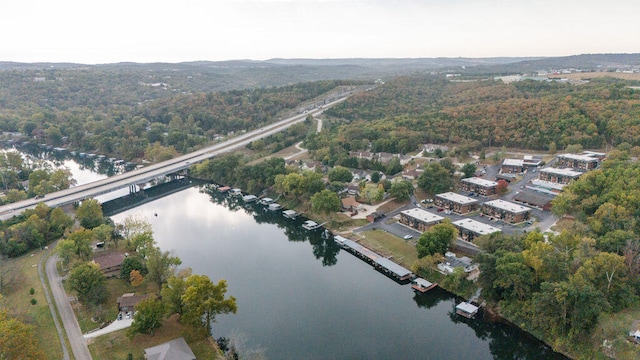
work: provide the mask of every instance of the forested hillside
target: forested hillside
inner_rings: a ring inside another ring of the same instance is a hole
[[[586,148],[600,148],[625,142],[635,146],[640,145],[640,93],[628,86],[634,83],[611,79],[598,79],[583,85],[572,85],[568,83],[527,81],[505,84],[500,81],[487,80],[468,82],[454,82],[429,76],[398,77],[369,92],[362,93],[327,111],[328,115],[347,120],[349,124],[338,129],[325,142],[337,141],[343,146],[352,150],[362,149],[370,142],[377,151],[402,152],[414,150],[417,143],[449,143],[473,147],[502,146],[541,150],[548,150],[553,142],[559,150],[571,144],[579,144]]]

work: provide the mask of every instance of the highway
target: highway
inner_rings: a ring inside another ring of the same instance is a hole
[[[336,100],[321,107],[302,113],[263,127],[257,130],[251,131],[205,148],[162,162],[97,181],[52,193],[47,194],[44,199],[30,199],[6,205],[0,207],[0,220],[5,220],[30,208],[34,208],[39,202],[43,202],[50,207],[56,207],[90,198],[133,185],[146,183],[151,180],[189,168],[193,164],[242,147],[255,140],[263,138],[281,131],[297,123],[304,121],[308,115],[318,115],[328,108],[344,100],[349,95],[346,94]]]

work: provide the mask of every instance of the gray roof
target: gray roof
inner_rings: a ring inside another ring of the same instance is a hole
[[[393,273],[400,278],[411,275],[412,273],[411,271],[395,263],[388,259],[383,257],[379,257],[374,260],[377,264],[383,267]]]
[[[145,354],[145,359],[150,360],[195,360],[196,358],[192,351],[184,339],[181,337],[144,350]]]

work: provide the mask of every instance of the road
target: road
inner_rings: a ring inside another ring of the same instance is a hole
[[[43,290],[53,318],[55,326],[59,336],[63,353],[63,360],[69,360],[69,355],[67,347],[65,340],[64,333],[57,316],[55,303],[52,301],[52,297],[46,282],[46,279],[43,274],[43,263],[45,258],[48,258],[47,254],[43,254],[40,259],[38,266],[38,272],[41,283],[43,287]],[[51,247],[55,246],[55,244],[52,244]],[[47,250],[48,252],[52,250]]]
[[[184,170],[197,163],[244,146],[257,139],[261,139],[284,130],[297,123],[304,121],[308,115],[318,115],[327,108],[335,105],[347,98],[348,94],[319,108],[296,115],[261,128],[235,137],[223,142],[168,160],[94,182],[48,194],[44,199],[30,199],[6,205],[0,207],[0,220],[5,220],[27,209],[35,207],[39,202],[43,202],[50,207],[55,207],[72,203],[138,184],[145,183],[153,179]]]
[[[86,340],[83,336],[76,318],[62,283],[62,278],[58,273],[56,266],[59,258],[57,254],[52,254],[46,262],[46,272],[51,288],[52,293],[61,318],[75,359],[91,359],[91,355],[88,348]]]

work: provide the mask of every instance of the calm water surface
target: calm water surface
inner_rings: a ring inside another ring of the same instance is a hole
[[[208,194],[197,188],[190,188],[114,216],[114,221],[120,222],[129,214],[137,214],[147,218],[153,226],[155,239],[162,250],[173,250],[195,273],[208,275],[214,282],[225,278],[228,283],[228,294],[237,298],[238,314],[220,315],[213,327],[214,337],[224,336],[239,339],[245,354],[260,353],[272,359],[564,359],[513,326],[486,322],[482,319],[468,320],[456,315],[453,307],[459,300],[439,289],[417,296],[408,285],[400,285],[349,253],[342,251],[332,242],[302,229],[300,223],[283,218],[280,213],[265,212],[259,205],[243,208],[234,200]]]

